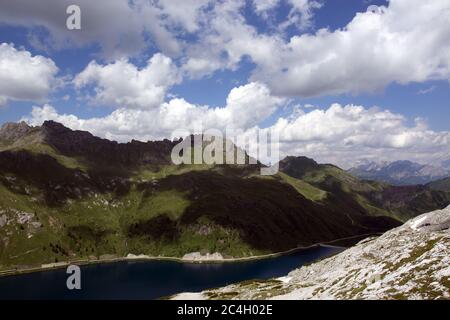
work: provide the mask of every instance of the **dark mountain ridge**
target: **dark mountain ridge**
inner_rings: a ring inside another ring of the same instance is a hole
[[[45,121],[40,129],[43,136],[43,141],[53,147],[60,153],[66,156],[73,157],[81,157],[90,162],[106,164],[113,166],[118,166],[133,167],[148,164],[168,164],[170,161],[170,155],[172,148],[180,141],[170,141],[170,140],[142,142],[134,140],[127,143],[120,143],[97,137],[88,132],[76,130],[76,131],[71,130],[60,124],[53,121]]]

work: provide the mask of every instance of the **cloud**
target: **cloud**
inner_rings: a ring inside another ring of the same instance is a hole
[[[92,84],[95,86],[95,95],[88,98],[95,104],[109,105],[121,107],[146,109],[159,107],[163,103],[167,90],[173,85],[180,81],[177,68],[173,63],[171,59],[161,54],[155,54],[152,58],[148,60],[147,65],[141,69],[124,59],[119,60],[107,65],[101,65],[94,61],[89,64],[83,71],[76,76],[73,82],[78,89],[88,87]]]
[[[5,23],[9,25],[27,27],[29,31],[28,38],[30,44],[36,49],[47,52],[51,49],[78,48],[89,46],[95,44],[99,44],[101,57],[109,61],[137,56],[150,47],[156,47],[165,54],[171,56],[177,55],[182,51],[183,41],[178,38],[187,32],[191,33],[198,30],[201,22],[202,8],[206,7],[211,0],[186,0],[182,1],[162,0],[109,0],[104,2],[87,0],[79,0],[75,2],[81,8],[81,30],[74,31],[66,29],[66,8],[75,3],[71,0],[42,0],[38,1],[16,0],[3,5],[0,14],[0,23]]]
[[[253,5],[257,14],[263,14],[268,12],[266,11],[273,10],[280,2],[280,0],[253,0]]]
[[[0,46],[0,105],[5,105],[8,100],[20,100],[40,102],[45,101],[49,93],[58,82],[56,76],[58,69],[52,60],[39,55],[34,56],[29,52],[25,50],[18,50],[12,44],[2,43]]]
[[[155,45],[167,54],[178,54],[182,46],[171,31],[169,27],[179,25],[193,31],[197,28],[194,24],[195,14],[205,1],[188,0],[174,6],[173,1],[119,0],[109,0],[104,2],[85,0],[79,0],[75,3],[81,7],[81,30],[73,31],[66,29],[66,8],[74,2],[70,0],[42,0],[38,1],[16,0],[3,5],[0,14],[0,22],[16,26],[23,26],[29,28],[30,32],[29,40],[32,45],[41,50],[83,47],[95,44],[100,46],[102,57],[110,61],[137,55],[150,46]],[[43,28],[46,32],[38,37],[36,31]],[[150,34],[151,42],[146,41]]]
[[[6,97],[0,96],[0,107],[2,107],[6,105],[8,100],[7,99]]]
[[[209,17],[208,24],[199,33],[198,41],[189,44],[185,54],[183,70],[193,78],[198,78],[223,69],[237,70],[244,59],[248,59],[256,65],[250,79],[267,84],[275,95],[284,96],[309,97],[350,93],[354,94],[380,91],[392,83],[407,84],[413,82],[421,83],[431,80],[450,80],[450,29],[448,23],[450,12],[450,3],[446,0],[427,2],[420,0],[391,0],[388,7],[381,7],[357,14],[344,28],[335,30],[322,29],[312,34],[308,33],[299,34],[286,39],[283,31],[287,26],[296,25],[300,28],[309,24],[313,16],[313,10],[321,7],[318,1],[291,1],[291,9],[286,19],[280,22],[277,32],[264,33],[259,29],[248,23],[244,15],[242,2],[234,1],[216,4]],[[254,5],[257,13],[270,12],[270,9],[277,5],[276,1],[265,1]]]
[[[208,22],[205,28],[200,31],[198,37],[198,41],[190,43],[185,52],[184,63],[182,67],[186,74],[192,78],[200,78],[211,74],[217,70],[237,70],[241,61],[245,57],[249,57],[254,63],[258,64],[270,60],[275,64],[279,62],[277,54],[278,48],[283,45],[281,35],[273,34],[260,34],[256,28],[246,23],[246,18],[241,14],[244,8],[245,2],[241,1],[224,1],[226,2],[216,3],[212,11],[208,16]]]
[[[431,86],[431,87],[424,89],[419,90],[418,93],[418,94],[423,95],[431,93],[435,91],[436,87],[437,86]]]
[[[305,34],[293,37],[272,53],[280,63],[273,63],[273,59],[268,59],[257,64],[257,68],[252,77],[253,80],[266,82],[275,94],[306,97],[347,93],[356,93],[377,91],[394,82],[402,84],[432,80],[450,80],[450,29],[448,25],[450,13],[450,2],[443,0],[428,2],[417,0],[391,0],[388,7],[380,7],[378,11],[371,11],[357,14],[345,28],[334,31],[323,29],[313,34]]]
[[[130,2],[121,0],[112,0],[102,3],[98,1],[80,0],[76,2],[81,7],[81,15],[82,29],[75,31],[67,30],[66,25],[66,8],[74,2],[70,0],[61,0],[57,1],[49,0],[34,1],[22,0],[15,0],[3,5],[0,14],[0,22],[7,23],[11,25],[23,26],[31,28],[42,27],[47,31],[49,38],[45,39],[45,43],[53,48],[59,49],[69,47],[81,47],[95,43],[99,43],[104,56],[111,58],[117,58],[138,53],[144,48],[145,44],[142,34],[142,28],[137,15]]]
[[[159,108],[145,109],[138,109],[120,108],[105,117],[100,118],[82,119],[73,115],[59,114],[53,106],[45,105],[41,107],[34,106],[30,116],[23,119],[34,125],[39,125],[46,120],[55,120],[75,129],[87,130],[99,136],[120,141],[128,141],[132,139],[139,139],[144,140],[170,138],[173,132],[179,130],[186,130],[194,133],[196,129],[216,129],[224,131],[228,125],[238,129],[247,130],[268,118],[278,107],[284,103],[284,99],[272,96],[266,86],[258,83],[251,83],[232,89],[229,93],[225,107],[219,108],[211,108],[207,106],[194,105],[182,99],[176,98],[162,104]]]
[[[231,90],[227,98],[226,110],[230,113],[230,121],[238,128],[246,128],[257,125],[271,115],[285,100],[271,95],[270,91],[265,85],[258,83],[252,83],[235,88]]]
[[[322,7],[322,3],[314,0],[253,0],[253,4],[256,14],[267,20],[277,20],[275,9],[281,4],[287,5],[290,9],[285,20],[278,23],[278,30],[282,31],[291,26],[295,26],[298,30],[303,31],[309,28],[313,25],[314,10],[318,9]]]
[[[292,25],[296,26],[300,30],[304,30],[310,28],[312,25],[313,11],[322,7],[322,3],[318,1],[310,0],[288,0],[292,7],[288,15],[287,20],[280,25],[281,29],[284,29]]]
[[[199,30],[200,26],[203,21],[202,12],[213,2],[210,0],[186,0],[182,1],[164,0],[160,0],[156,2],[165,16],[166,14],[169,25],[173,27],[180,27],[190,33],[193,33]]]
[[[211,0],[187,0],[183,1],[163,0],[150,1],[144,0],[135,0],[136,4],[134,8],[135,20],[138,21],[145,34],[149,34],[155,46],[161,50],[166,55],[176,57],[182,55],[185,48],[188,44],[183,38],[188,34],[195,34],[200,28],[205,26],[208,7],[213,3]]]
[[[423,1],[419,0],[390,0],[387,7],[370,6],[368,12],[357,13],[351,22],[341,29],[333,31],[322,29],[312,34],[304,32],[312,25],[315,10],[321,8],[322,0],[284,0],[288,13],[282,18],[272,12],[283,1],[279,0],[252,1],[253,6],[268,28],[257,28],[248,22],[244,14],[246,10],[246,0],[215,1],[203,0],[189,0],[178,2],[167,0],[111,0],[103,3],[85,0],[78,1],[82,11],[82,30],[76,32],[65,29],[65,9],[71,0],[54,1],[50,0],[33,1],[17,0],[5,5],[0,14],[0,23],[30,27],[29,41],[42,50],[49,46],[53,48],[76,47],[99,44],[103,57],[110,61],[137,55],[150,47],[155,47],[165,55],[174,59],[181,64],[183,73],[191,78],[199,78],[210,75],[218,70],[237,70],[244,59],[248,59],[256,66],[249,80],[266,83],[274,94],[281,96],[292,96],[305,97],[378,91],[392,83],[406,84],[431,80],[450,80],[450,29],[448,23],[450,12],[450,3],[446,0]],[[297,34],[288,39],[286,27],[297,27]],[[48,34],[39,32],[43,28]]]

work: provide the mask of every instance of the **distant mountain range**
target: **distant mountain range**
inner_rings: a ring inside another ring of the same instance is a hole
[[[430,182],[450,177],[450,170],[443,166],[425,165],[409,161],[381,162],[380,163],[368,161],[347,171],[347,172],[362,179],[384,182],[395,185],[409,185],[426,184]]]
[[[188,253],[219,253],[226,257],[243,257],[282,251],[321,242],[358,235],[384,232],[419,214],[447,206],[450,202],[450,192],[434,190],[426,186],[392,186],[385,183],[364,181],[333,165],[321,164],[304,157],[288,157],[280,162],[280,172],[273,176],[259,176],[261,165],[173,165],[170,156],[172,148],[181,141],[168,141],[119,143],[96,137],[87,132],[72,130],[52,121],[46,121],[42,126],[31,127],[24,123],[7,123],[0,130],[0,269],[26,268],[48,263],[77,260],[93,261],[125,257],[129,254],[139,255],[181,257]]]

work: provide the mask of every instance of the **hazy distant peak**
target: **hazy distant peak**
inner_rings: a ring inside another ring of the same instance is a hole
[[[380,181],[398,185],[419,184],[425,184],[431,181],[441,179],[450,176],[450,171],[447,169],[440,166],[428,165],[418,163],[408,160],[400,160],[392,162],[361,162],[359,165],[348,170],[348,172],[360,178],[371,180]]]

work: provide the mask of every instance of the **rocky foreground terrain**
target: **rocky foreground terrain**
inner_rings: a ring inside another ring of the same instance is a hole
[[[366,239],[355,246],[333,257],[296,270],[282,278],[265,281],[254,281],[241,283],[199,293],[186,293],[173,297],[180,299],[280,299],[288,300],[295,299],[450,299],[450,206],[445,209],[424,214],[409,221],[402,226],[392,230],[377,238]]]

